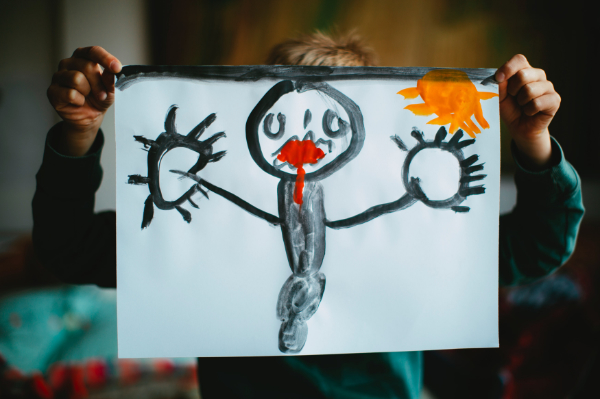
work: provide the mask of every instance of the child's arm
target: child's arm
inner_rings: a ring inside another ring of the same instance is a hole
[[[103,287],[116,287],[116,223],[115,212],[94,213],[95,193],[102,179],[102,170],[100,166],[100,156],[104,139],[100,131],[88,153],[81,157],[64,156],[56,150],[56,140],[62,132],[62,122],[54,126],[48,134],[42,164],[36,177],[37,182],[36,191],[32,203],[34,224],[33,231],[33,242],[38,259],[62,281],[75,284],[96,284]]]
[[[78,48],[70,58],[64,59],[59,63],[59,70],[52,76],[52,82],[47,91],[47,95],[50,102],[63,121],[60,131],[56,132],[56,148],[61,154],[71,156],[82,156],[86,154],[93,144],[107,109],[113,104],[115,96],[114,75],[121,70],[121,64],[118,59],[99,46]]]
[[[113,288],[116,284],[116,251],[115,212],[94,213],[94,197],[102,178],[100,159],[103,137],[99,130],[104,114],[114,101],[114,74],[120,70],[121,66],[118,60],[100,47],[89,47],[75,50],[72,57],[61,61],[59,69],[54,75],[47,93],[51,103],[63,121],[52,128],[47,137],[43,161],[37,176],[37,186],[32,205],[34,220],[33,238],[36,253],[43,264],[65,282],[84,284],[92,283]]]
[[[508,126],[513,139],[512,150],[517,166],[515,178],[518,191],[517,205],[511,213],[500,218],[500,285],[507,285],[528,282],[552,272],[566,262],[574,249],[578,231],[584,212],[581,196],[580,180],[575,170],[565,159],[558,143],[550,137],[548,127],[560,104],[560,99],[551,82],[547,81],[544,70],[532,68],[521,54],[512,58],[497,71],[496,78],[499,83],[501,116]]]

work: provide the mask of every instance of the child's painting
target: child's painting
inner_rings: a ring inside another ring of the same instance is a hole
[[[123,357],[230,356],[262,356],[378,352],[497,346],[499,143],[498,87],[490,69],[267,67],[128,67],[117,78],[116,122],[117,138],[117,235],[119,355]]]

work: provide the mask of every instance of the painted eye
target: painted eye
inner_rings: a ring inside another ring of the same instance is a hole
[[[344,136],[349,132],[350,128],[349,123],[340,118],[333,110],[329,109],[324,113],[323,120],[323,130],[326,135],[331,138],[338,138]],[[334,118],[337,118],[338,125],[338,129],[334,132],[331,127]]]
[[[303,124],[305,130],[312,119],[312,114],[310,110],[308,109],[306,109],[304,117],[304,121]]]
[[[285,129],[286,117],[281,113],[277,114],[277,119],[279,123],[279,127],[278,131],[274,134],[271,130],[271,126],[273,121],[274,113],[269,113],[264,120],[263,129],[264,133],[269,139],[276,140],[280,139],[285,133]]]

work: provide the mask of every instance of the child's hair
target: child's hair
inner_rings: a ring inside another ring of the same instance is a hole
[[[376,57],[374,51],[366,45],[360,36],[352,32],[345,35],[330,36],[318,31],[314,33],[301,36],[294,39],[289,39],[273,47],[267,59],[267,64],[272,65],[294,65],[327,66],[374,66]]]

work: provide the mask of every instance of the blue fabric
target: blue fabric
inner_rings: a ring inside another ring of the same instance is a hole
[[[0,352],[11,365],[26,373],[37,371],[43,372],[53,363],[57,361],[84,360],[91,357],[102,358],[117,358],[116,294],[114,290],[101,289],[94,286],[62,286],[55,288],[21,292],[0,298]]]

